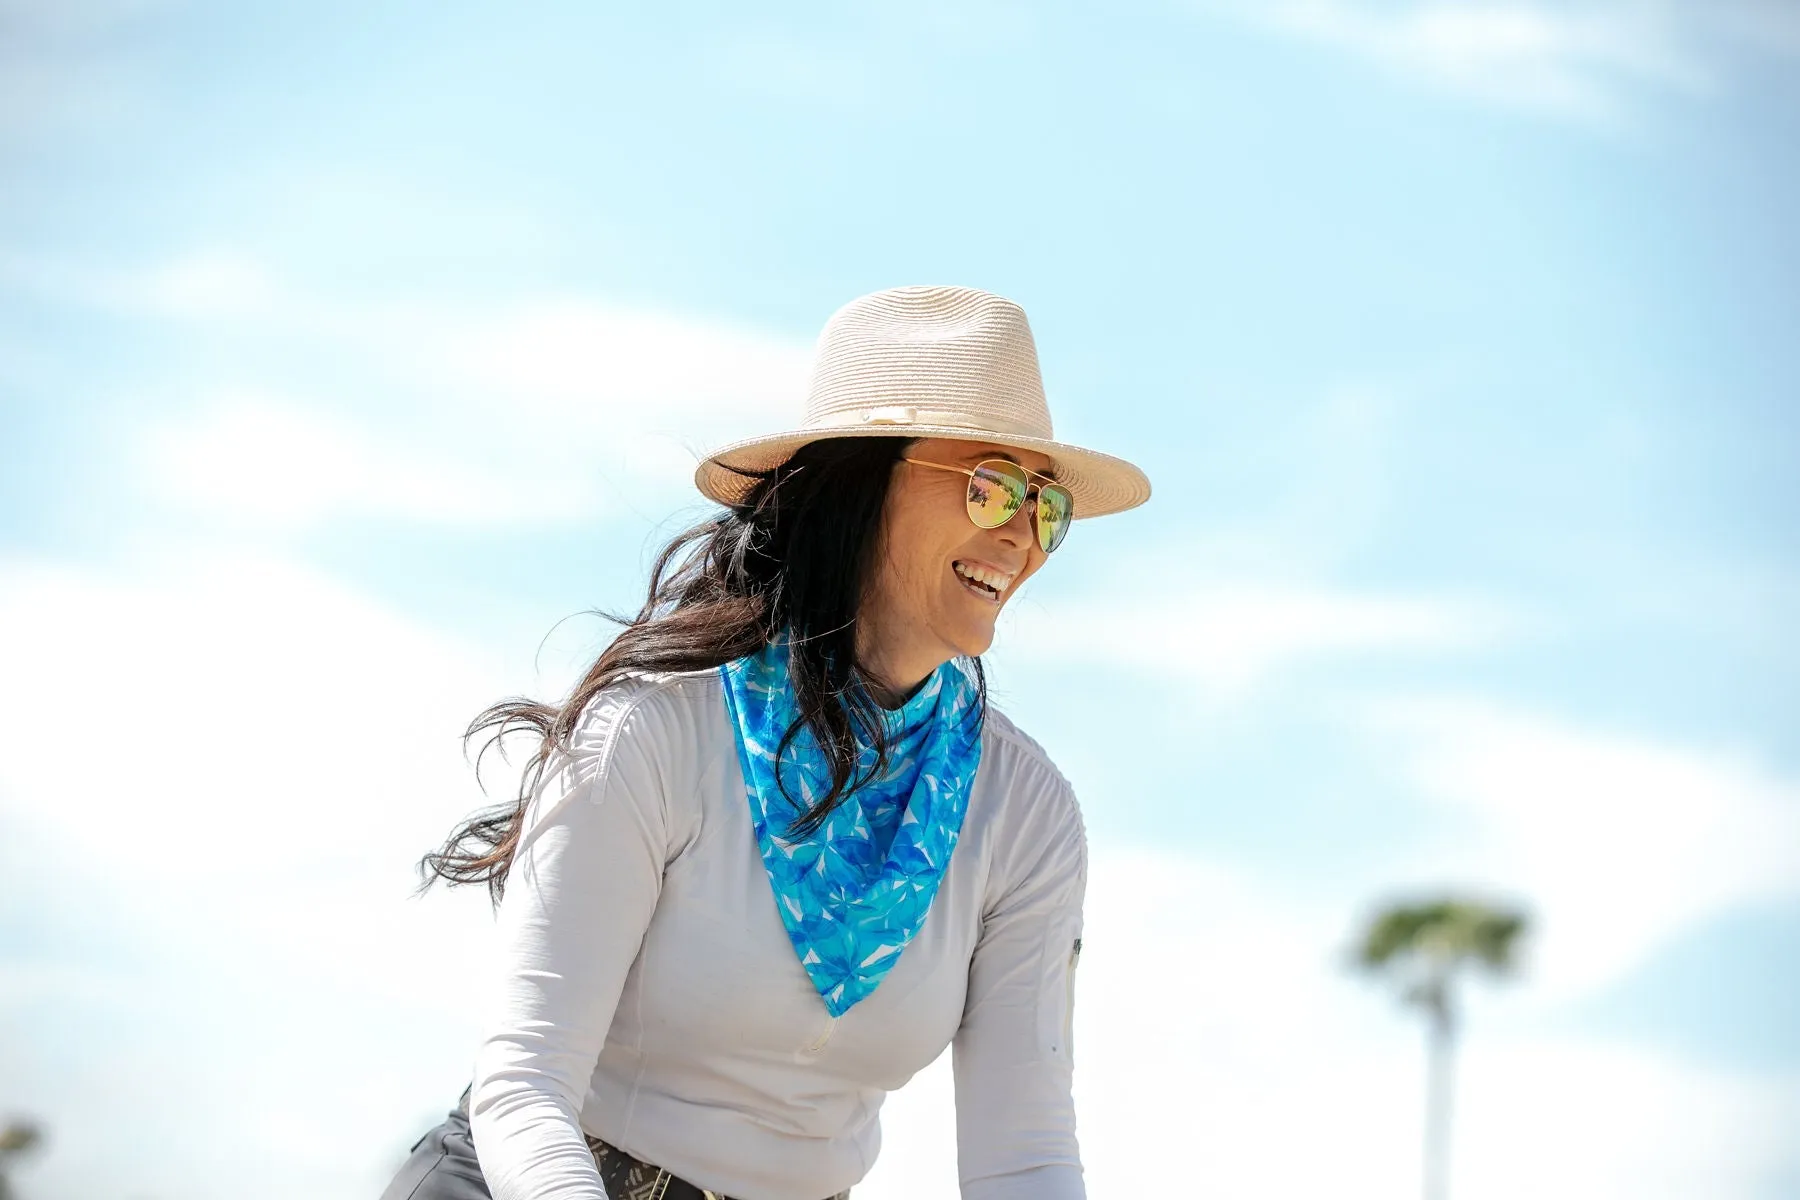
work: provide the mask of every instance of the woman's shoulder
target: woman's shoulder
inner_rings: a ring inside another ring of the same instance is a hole
[[[1004,714],[990,705],[985,718],[982,755],[966,833],[982,847],[980,857],[987,865],[989,880],[984,890],[985,911],[992,911],[1021,887],[1069,885],[1084,877],[1087,848],[1086,825],[1073,787],[1041,745]]]
[[[1080,811],[1073,787],[1041,744],[1025,732],[1003,712],[990,703],[984,715],[982,767],[1001,787],[1001,792],[1010,806],[1016,803],[1042,812],[1046,810],[1080,824]]]
[[[984,714],[983,737],[983,755],[997,754],[1015,768],[1026,767],[1049,776],[1066,789],[1070,785],[1043,746],[1022,729],[1000,709],[989,701]]]
[[[721,683],[716,667],[698,670],[674,672],[629,671],[604,686],[586,701],[572,726],[571,749],[601,752],[621,733],[670,738],[698,735],[708,727],[703,717],[721,704]]]
[[[608,775],[663,775],[671,769],[697,761],[702,741],[712,731],[703,711],[709,698],[714,708],[721,704],[715,670],[684,672],[631,672],[609,682],[583,703],[571,723],[566,740],[550,750],[540,783],[543,794],[552,798],[534,806],[543,812],[553,811],[568,796]]]

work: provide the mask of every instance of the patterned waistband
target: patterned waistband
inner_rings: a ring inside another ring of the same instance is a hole
[[[583,1130],[586,1142],[594,1158],[609,1200],[733,1200],[724,1194],[699,1187],[678,1178],[668,1171],[638,1159]],[[471,1088],[465,1089],[459,1103],[459,1111],[467,1118]],[[825,1200],[848,1200],[851,1191],[845,1190]]]

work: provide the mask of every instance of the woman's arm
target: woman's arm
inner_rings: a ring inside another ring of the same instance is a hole
[[[1072,1022],[1073,976],[1086,882],[1086,842],[1078,810],[1066,790],[1032,803],[1033,819],[1023,824],[1019,846],[1028,847],[1026,872],[987,915],[972,960],[963,1020],[953,1044],[960,1182],[963,1200],[1085,1200],[1072,1097]]]
[[[498,977],[488,1005],[470,1100],[471,1137],[493,1200],[606,1200],[606,1193],[579,1124],[579,1113],[626,978],[658,899],[670,839],[663,768],[671,749],[648,690],[632,688],[600,695],[578,729],[569,754],[552,757],[512,865],[498,916]]]

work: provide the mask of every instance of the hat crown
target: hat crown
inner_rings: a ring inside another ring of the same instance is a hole
[[[1000,436],[1052,439],[1054,435],[1032,334],[1023,309],[1004,297],[966,287],[916,286],[889,289],[856,298],[831,315],[818,340],[804,424],[809,428],[912,424],[993,432]]]

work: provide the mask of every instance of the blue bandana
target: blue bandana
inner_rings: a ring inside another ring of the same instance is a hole
[[[978,695],[973,679],[953,663],[943,663],[899,710],[881,710],[891,748],[888,772],[851,792],[816,831],[797,840],[787,838],[791,822],[830,788],[830,765],[810,733],[802,728],[779,763],[780,776],[798,807],[777,787],[775,751],[798,715],[789,680],[789,650],[784,636],[760,652],[721,666],[728,715],[734,726],[755,835],[781,917],[797,955],[832,1016],[839,1016],[873,992],[922,926],[957,841],[980,756],[980,741],[971,712]],[[858,777],[875,764],[873,748],[860,747]]]

